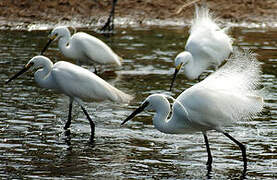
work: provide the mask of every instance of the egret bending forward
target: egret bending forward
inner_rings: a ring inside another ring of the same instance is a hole
[[[41,55],[47,50],[52,41],[58,40],[58,46],[63,55],[69,58],[79,61],[85,61],[85,62],[89,61],[94,63],[103,64],[114,64],[118,66],[122,66],[121,65],[122,58],[117,55],[113,51],[109,46],[99,39],[86,33],[82,32],[75,33],[71,37],[71,34],[68,28],[63,26],[58,27],[54,28],[49,36],[49,41],[43,49]]]
[[[221,29],[211,17],[211,15],[206,7],[201,7],[199,8],[196,6],[195,18],[193,19],[192,24],[190,30],[190,35],[188,39],[185,47],[185,51],[178,54],[175,59],[175,70],[171,84],[170,89],[171,90],[178,73],[182,66],[183,66],[185,77],[190,80],[197,79],[207,68],[212,67],[216,68],[221,65],[222,61],[229,57],[230,53],[233,51],[232,44],[232,40],[225,32],[228,28]]]
[[[42,69],[37,70],[34,75],[36,83],[43,88],[53,89],[63,93],[70,98],[68,119],[64,128],[65,130],[69,128],[71,123],[71,117],[72,107],[73,101],[76,101],[80,106],[89,121],[91,128],[91,136],[90,140],[93,142],[95,130],[95,125],[94,123],[85,109],[82,101],[90,102],[95,101],[100,101],[109,100],[115,102],[122,103],[126,103],[130,101],[132,97],[117,89],[93,73],[83,68],[65,61],[59,61],[53,65],[53,64],[49,58],[42,56],[34,56],[24,67],[24,68],[8,80],[6,83],[8,83],[30,69],[39,68]]]
[[[199,131],[203,133],[204,138],[208,155],[207,168],[211,171],[212,157],[206,132],[209,130],[215,130],[222,133],[239,146],[241,150],[244,164],[244,170],[246,171],[247,167],[246,150],[245,146],[222,129],[222,127],[240,119],[249,119],[260,112],[261,112],[264,104],[263,99],[260,95],[261,93],[256,90],[260,76],[260,67],[254,56],[248,53],[239,53],[232,56],[226,64],[217,71],[209,76],[204,80],[181,93],[175,101],[172,107],[172,116],[168,118],[170,111],[170,104],[165,95],[159,94],[150,95],[131,115],[124,120],[122,124],[135,117],[135,115],[146,109],[156,111],[153,120],[154,127],[163,133],[174,134],[184,134]]]

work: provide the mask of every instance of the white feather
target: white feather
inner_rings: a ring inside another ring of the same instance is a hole
[[[47,88],[54,89],[59,91],[78,101],[80,100],[89,102],[94,101],[101,101],[108,100],[120,103],[128,103],[133,97],[119,90],[108,83],[93,73],[88,70],[81,67],[68,62],[60,61],[54,64],[47,57],[41,56],[36,56],[29,61],[28,64],[33,63],[34,68],[39,67],[43,67],[35,73],[35,79],[38,84],[42,87]]]
[[[257,60],[254,55],[246,51],[242,52],[243,51],[236,50],[235,52],[225,65],[202,81],[183,92],[177,99],[183,103],[187,110],[190,118],[189,119],[193,118],[193,121],[203,124],[217,125],[220,126],[232,123],[234,121],[245,119],[249,119],[261,111],[264,104],[260,91],[257,90],[260,79],[260,64]]]
[[[190,34],[186,43],[185,50],[177,55],[175,59],[175,66],[178,70],[178,68],[183,65],[184,73],[187,79],[193,80],[197,78],[207,69],[211,67],[217,68],[224,60],[228,58],[230,54],[233,50],[232,45],[232,39],[227,35],[225,30],[219,28],[212,16],[209,12],[209,9],[205,7],[196,7],[195,12],[195,16],[191,23]]]
[[[53,29],[50,36],[52,37],[56,37],[55,40],[58,40],[58,44],[59,48],[63,54],[66,57],[80,61],[91,61],[95,63],[102,64],[107,64],[109,63],[114,64],[118,66],[121,66],[122,57],[121,59],[106,43],[105,43],[99,39],[93,36],[83,32],[79,32],[74,34],[71,36],[70,32],[67,27],[63,26],[60,26]]]

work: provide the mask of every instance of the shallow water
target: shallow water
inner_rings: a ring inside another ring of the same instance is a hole
[[[125,92],[135,95],[134,101],[128,106],[107,102],[86,104],[86,108],[96,123],[96,141],[94,146],[87,144],[90,133],[89,124],[78,106],[74,105],[71,129],[71,140],[65,137],[63,127],[67,118],[68,106],[68,98],[51,90],[42,89],[38,87],[33,80],[33,73],[29,72],[7,85],[3,83],[16,72],[33,56],[39,54],[47,40],[48,31],[0,30],[0,76],[2,83],[0,90],[0,178],[29,179],[54,179],[73,179],[78,178],[105,179],[205,179],[207,174],[206,165],[207,156],[204,141],[201,133],[186,135],[165,135],[154,129],[151,121],[153,113],[145,112],[120,128],[120,124],[149,94],[168,91],[173,71],[173,60],[177,53],[181,51],[187,38],[187,30],[182,27],[142,27],[144,28],[117,29],[117,33],[111,38],[104,37],[86,29],[81,29],[106,41],[119,55],[124,56],[124,64],[122,68],[114,68],[110,66],[98,67],[101,71],[101,77]],[[240,122],[225,130],[247,146],[248,168],[246,178],[253,179],[271,179],[276,178],[277,166],[277,43],[277,29],[234,27],[231,33],[235,40],[234,45],[243,48],[252,49],[263,63],[262,84],[267,88],[266,107],[262,115],[249,122]],[[208,135],[214,159],[213,167],[210,177],[217,179],[232,179],[241,177],[243,166],[240,149],[226,138],[219,133],[211,131]],[[175,98],[184,90],[197,82],[188,82],[179,74],[172,94]],[[56,43],[45,54],[54,61],[61,60],[67,60],[58,51]]]

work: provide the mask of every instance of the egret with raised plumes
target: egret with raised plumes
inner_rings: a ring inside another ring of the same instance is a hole
[[[250,119],[261,112],[264,106],[263,95],[263,90],[258,90],[260,78],[260,64],[252,54],[246,51],[242,52],[238,51],[231,56],[225,65],[207,77],[207,78],[182,92],[174,102],[171,110],[169,101],[167,99],[168,96],[161,94],[154,94],[147,97],[137,109],[129,116],[124,120],[122,124],[135,117],[135,115],[145,110],[154,110],[156,113],[153,119],[153,123],[155,128],[164,133],[171,134],[180,134],[193,133],[198,131],[203,133],[208,155],[207,167],[211,170],[212,157],[207,136],[207,131],[212,130],[222,133],[236,144],[238,145],[241,150],[244,164],[244,171],[247,167],[246,149],[245,146],[226,132],[223,127],[227,125],[230,125],[236,121]],[[170,112],[172,109],[172,115],[169,117]]]
[[[214,67],[216,68],[221,65],[224,60],[228,58],[230,54],[233,50],[232,45],[232,39],[228,36],[226,32],[229,28],[221,29],[219,28],[212,16],[207,7],[201,7],[199,8],[196,6],[195,18],[193,20],[189,32],[190,34],[188,38],[186,43],[185,50],[177,55],[174,61],[175,65],[175,70],[171,84],[170,89],[171,90],[178,73],[182,67],[183,68],[186,79],[191,80],[197,79],[204,71],[210,67]]]

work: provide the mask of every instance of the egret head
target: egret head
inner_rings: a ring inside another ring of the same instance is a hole
[[[25,65],[24,66],[20,71],[13,76],[7,81],[6,80],[6,84],[7,84],[21,75],[25,72],[29,70],[30,69],[38,68],[44,66],[45,62],[45,59],[49,59],[47,57],[41,56],[36,56],[34,57]]]
[[[172,88],[175,80],[177,76],[178,73],[182,67],[183,66],[185,66],[191,61],[192,57],[190,53],[186,51],[182,51],[184,52],[179,53],[176,57],[174,61],[175,69],[175,73],[174,71],[173,77],[170,88],[170,92]]]
[[[41,52],[41,55],[43,55],[43,54],[47,49],[51,43],[52,42],[57,40],[61,38],[62,37],[69,36],[70,38],[70,33],[69,29],[65,26],[59,26],[55,28],[51,31],[51,32],[48,37],[49,37],[49,40]]]
[[[54,41],[62,37],[70,35],[70,33],[69,29],[65,26],[59,26],[55,28],[51,31],[51,32],[49,36],[50,39]]]
[[[138,114],[144,110],[150,110],[148,111],[155,110],[161,110],[165,109],[161,106],[168,106],[169,109],[170,105],[167,99],[163,95],[159,94],[154,94],[149,96],[148,96],[138,108],[122,122],[121,125],[125,124],[125,123],[133,118]]]
[[[48,58],[44,56],[39,55],[37,56],[36,56],[29,60],[27,64],[24,66],[31,66],[30,69],[31,70],[46,66],[46,65],[50,63],[47,63],[52,61]],[[29,65],[30,64],[32,65]]]

